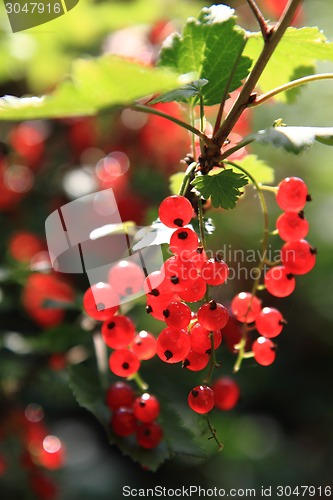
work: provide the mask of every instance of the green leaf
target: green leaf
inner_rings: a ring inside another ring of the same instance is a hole
[[[201,88],[209,82],[205,79],[200,79],[188,84],[183,86],[178,89],[163,94],[149,102],[149,104],[166,103],[166,102],[179,101],[183,102],[190,98],[198,96],[201,92]]]
[[[193,180],[191,184],[196,188],[205,199],[211,198],[212,205],[216,208],[221,207],[227,210],[234,208],[239,197],[242,193],[239,189],[248,184],[248,178],[243,174],[237,174],[231,169],[227,169],[215,175],[206,175],[200,176]]]
[[[255,155],[246,155],[242,160],[237,160],[237,164],[238,164],[251,174],[258,183],[269,184],[274,183],[274,172],[273,168],[268,165],[264,160],[260,159]],[[248,182],[251,182],[250,178]]]
[[[190,428],[186,427],[178,412],[170,404],[164,405],[162,403],[161,422],[164,432],[165,438],[168,444],[171,455],[177,455],[190,456],[197,459],[202,460],[206,458],[206,454],[200,445],[196,442],[195,437]]]
[[[56,309],[71,310],[75,310],[80,309],[78,302],[77,304],[73,302],[62,301],[51,299],[45,299],[42,304],[42,308],[47,309]]]
[[[104,392],[98,375],[97,370],[85,364],[78,364],[76,365],[72,365],[69,369],[69,384],[75,398],[80,406],[88,410],[95,415],[95,416],[107,429],[110,416],[110,412],[104,402]]]
[[[161,92],[177,86],[178,81],[175,75],[163,69],[150,68],[116,56],[108,55],[97,58],[75,60],[70,78],[59,85],[52,94],[41,97],[25,97],[21,98],[6,96],[0,99],[0,120],[22,120],[44,118],[55,118],[71,116],[93,115],[103,110],[108,110],[116,107],[130,104],[137,99],[149,94]]]
[[[291,153],[298,154],[307,149],[317,141],[327,145],[333,146],[333,127],[298,127],[288,126],[284,127],[280,126],[278,127],[262,130],[253,135],[254,140],[260,143],[265,144],[273,145],[274,147],[281,148]]]
[[[293,27],[289,27],[275,50],[262,75],[258,83],[260,88],[264,93],[288,82],[295,78],[315,73],[315,65],[317,60],[326,61],[333,61],[333,43],[329,43],[323,33],[317,27],[307,27],[299,29]],[[257,60],[263,47],[263,42],[261,33],[252,33],[250,36],[243,53],[254,61]],[[291,102],[295,96],[295,91],[275,95],[275,99],[284,102]]]
[[[222,100],[224,93],[233,91],[241,85],[241,81],[247,76],[251,61],[248,57],[240,56],[245,44],[245,31],[235,24],[234,10],[224,5],[214,5],[202,10],[197,19],[190,18],[185,25],[181,36],[176,33],[168,38],[162,48],[160,59],[160,65],[170,68],[181,74],[193,73],[197,79],[207,79],[208,83],[201,89],[205,105],[211,105],[218,104]]]

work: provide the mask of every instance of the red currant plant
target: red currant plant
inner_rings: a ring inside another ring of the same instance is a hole
[[[203,8],[198,17],[187,21],[181,34],[176,33],[167,39],[161,51],[158,68],[150,68],[113,56],[76,61],[70,80],[59,85],[52,94],[39,98],[17,98],[8,95],[0,101],[0,120],[20,120],[97,114],[121,106],[128,106],[137,111],[158,115],[188,130],[192,135],[192,150],[184,162],[188,164],[178,192],[162,201],[159,211],[160,222],[175,230],[168,241],[175,256],[164,262],[164,279],[155,275],[146,277],[147,312],[167,324],[156,341],[150,334],[135,334],[135,325],[115,307],[104,311],[102,298],[96,308],[91,289],[84,296],[84,309],[95,321],[103,321],[102,334],[104,350],[99,348],[99,333],[94,334],[97,365],[102,379],[82,365],[70,368],[70,384],[79,403],[94,413],[106,428],[111,442],[146,467],[154,469],[167,458],[178,453],[201,457],[202,453],[192,434],[162,399],[147,393],[148,386],[139,373],[141,363],[156,354],[167,363],[182,362],[183,366],[194,371],[208,369],[188,395],[189,406],[197,413],[206,415],[210,436],[223,449],[208,415],[214,405],[221,410],[231,409],[237,402],[240,391],[236,383],[226,377],[213,382],[214,371],[219,365],[215,355],[230,316],[242,325],[242,332],[234,347],[236,354],[234,372],[238,371],[246,358],[252,358],[265,367],[275,360],[275,338],[282,330],[285,320],[277,308],[263,307],[258,295],[264,287],[275,297],[285,297],[295,289],[295,277],[311,270],[315,262],[315,250],[305,239],[309,228],[302,209],[309,197],[305,182],[294,177],[284,179],[277,188],[265,185],[269,169],[253,154],[236,161],[232,155],[251,143],[267,144],[297,154],[317,141],[333,145],[333,128],[284,126],[278,119],[272,127],[250,134],[233,145],[230,137],[244,111],[262,104],[273,98],[292,103],[300,86],[315,81],[333,78],[333,74],[314,74],[316,60],[333,60],[333,47],[317,28],[289,28],[301,0],[290,0],[278,22],[272,25],[266,21],[254,0],[247,2],[259,24],[260,32],[251,33],[236,25],[234,11],[224,4]],[[233,298],[230,310],[210,297],[210,287],[221,286],[228,278],[228,267],[219,254],[207,260],[206,224],[203,201],[209,199],[214,208],[233,209],[247,184],[252,184],[257,192],[263,219],[262,249],[256,277],[249,291],[241,291]],[[278,218],[277,230],[284,242],[279,265],[272,265],[267,256],[270,227],[264,191],[274,191],[279,207],[286,212]],[[105,362],[106,346],[113,350],[108,365],[115,375],[134,380],[142,394],[135,399],[129,386],[108,388]],[[158,110],[153,104],[179,101],[188,111],[188,123]],[[206,116],[207,107],[219,106],[211,133],[207,133]],[[230,93],[238,89],[239,93],[229,111],[225,112]],[[103,293],[118,293],[110,280],[110,285],[105,284]],[[197,217],[197,232],[186,226]],[[249,335],[254,329],[258,334],[249,347]],[[132,282],[136,269],[127,278]],[[120,276],[113,282],[123,284]],[[97,323],[92,323],[93,330],[98,330]],[[293,74],[298,74],[299,78],[291,80]],[[265,264],[271,268],[264,274]],[[154,99],[142,96],[157,95]]]

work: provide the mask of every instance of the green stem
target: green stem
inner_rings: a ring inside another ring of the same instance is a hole
[[[101,331],[93,331],[93,341],[96,359],[97,367],[101,383],[104,390],[107,390],[109,384],[108,377],[108,361],[107,348],[105,343],[100,332]]]
[[[197,159],[196,150],[195,133],[194,135],[192,132],[191,137],[192,155],[195,162]],[[194,107],[193,102],[190,107],[190,122],[192,127],[195,128],[194,126],[195,122]]]
[[[218,446],[218,451],[222,451],[223,447],[224,447],[217,437],[216,430],[212,425],[210,419],[209,414],[206,414],[206,418],[209,429],[211,433],[211,437],[208,439],[214,439]]]
[[[197,167],[197,163],[196,162],[192,162],[189,166],[186,171],[181,185],[178,193],[180,196],[184,196],[188,187],[190,180],[192,171]]]
[[[140,391],[144,392],[148,390],[149,386],[142,378],[139,372],[136,372],[136,373],[129,377],[128,376],[128,380],[134,380],[140,390]]]
[[[277,193],[278,189],[278,187],[276,186],[269,186],[261,184],[260,183],[260,188],[262,191],[266,191],[271,192],[275,194]]]
[[[280,86],[258,97],[250,105],[249,103],[249,107],[255,107],[260,105],[270,99],[279,94],[298,87],[312,82],[324,80],[333,79],[333,73],[328,73],[326,74],[320,74],[312,75],[300,78]]]
[[[170,115],[169,115],[149,106],[140,104],[134,104],[130,108],[136,111],[148,113],[156,115],[165,118],[188,130],[199,137],[204,143],[208,145],[212,142],[207,136],[191,125]]]
[[[238,143],[238,144],[231,148],[230,148],[223,153],[220,158],[220,161],[222,161],[226,158],[230,156],[232,154],[236,152],[240,149],[244,147],[253,142],[256,140],[250,137],[248,138],[246,138]]]
[[[268,246],[269,228],[268,210],[267,209],[266,201],[260,186],[251,174],[245,169],[239,165],[231,161],[225,161],[225,163],[229,164],[242,172],[251,180],[257,191],[260,202],[262,214],[263,214],[263,231],[262,248],[260,260],[257,270],[258,270],[258,274],[253,284],[251,292],[252,296],[256,296],[260,282],[263,268],[265,264]],[[244,322],[242,337],[239,344],[238,354],[234,368],[234,372],[238,371],[245,356],[245,350],[247,338],[247,324]],[[251,308],[251,302],[248,307]]]
[[[198,199],[198,213],[199,229],[201,246],[202,246],[204,250],[206,249],[206,245],[204,227],[204,220],[203,209],[202,200],[199,194]]]

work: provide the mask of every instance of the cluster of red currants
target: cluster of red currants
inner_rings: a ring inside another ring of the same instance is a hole
[[[277,297],[285,297],[291,294],[295,288],[295,282],[294,275],[302,275],[311,271],[315,264],[316,260],[316,249],[311,246],[305,239],[309,229],[308,221],[305,219],[303,210],[306,202],[311,200],[307,187],[302,179],[295,177],[282,179],[278,187],[276,195],[276,199],[279,206],[285,212],[277,218],[276,227],[281,238],[286,243],[282,246],[281,253],[281,259],[282,265],[273,267],[266,273],[265,280],[265,284],[268,291],[273,295]]]
[[[163,437],[163,431],[161,426],[156,420],[160,413],[160,405],[158,400],[155,396],[148,393],[144,393],[140,396],[136,396],[134,391],[128,383],[120,381],[111,385],[106,394],[106,401],[107,405],[112,412],[111,427],[116,435],[122,437],[127,437],[135,433],[136,440],[139,446],[146,449],[150,449],[154,448],[159,444]]]
[[[300,275],[309,272],[315,264],[316,258],[316,251],[305,239],[310,226],[304,216],[303,207],[311,198],[308,194],[307,186],[302,179],[295,177],[282,179],[276,191],[276,199],[278,204],[285,212],[278,217],[276,224],[277,232],[285,242],[280,253],[281,264],[271,267],[265,275],[265,287],[270,294],[277,297],[285,297],[291,294],[295,288],[295,275]],[[281,332],[286,322],[278,309],[270,307],[262,307],[260,299],[249,293],[241,292],[233,300],[231,304],[232,311],[236,319],[246,324],[253,323],[259,335],[252,345],[252,350],[255,360],[264,367],[273,363],[276,356],[274,343],[271,339],[277,337]]]

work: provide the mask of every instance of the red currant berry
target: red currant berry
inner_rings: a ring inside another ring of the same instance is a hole
[[[227,309],[221,304],[212,300],[207,303],[201,306],[198,311],[198,320],[201,326],[206,329],[210,331],[218,330],[223,328],[228,323],[229,315]]]
[[[260,337],[253,342],[252,349],[254,354],[254,358],[259,365],[266,366],[271,365],[274,361],[276,356],[275,347],[274,343],[269,339],[264,337]]]
[[[281,259],[284,266],[293,274],[300,275],[305,274],[312,270],[315,264],[316,260],[316,250],[305,240],[301,240],[296,242],[289,242],[284,244],[281,250]]]
[[[208,363],[210,358],[208,354],[204,353],[200,353],[193,350],[190,350],[183,362],[182,366],[192,371],[199,371],[203,369],[207,366]]]
[[[161,321],[165,321],[165,317],[163,313],[167,306],[172,302],[176,302],[179,298],[178,294],[172,293],[166,294],[161,294],[157,296],[153,295],[147,295],[147,303],[146,312],[155,318]]]
[[[222,284],[226,281],[228,277],[229,269],[228,265],[221,259],[217,255],[214,259],[210,259],[203,263],[201,270],[201,277],[210,285],[217,286]]]
[[[306,203],[308,196],[308,190],[306,185],[303,180],[297,177],[289,177],[282,180],[279,185],[276,197],[277,202],[281,209],[285,211],[290,211],[297,212],[301,211],[304,207]]]
[[[162,223],[171,228],[180,227],[186,226],[191,221],[193,214],[193,209],[191,204],[188,199],[182,196],[177,195],[173,195],[168,197],[164,199],[160,205],[158,213],[160,219]]]
[[[176,363],[182,361],[187,355],[190,349],[191,345],[189,336],[185,330],[177,329],[168,327],[163,330],[159,335],[157,341],[157,354],[160,358],[162,360],[168,363]]]
[[[110,347],[114,349],[120,349],[126,347],[132,343],[135,335],[135,327],[130,319],[122,315],[118,315],[113,317],[112,319],[103,323],[101,331],[104,342]]]
[[[148,449],[152,449],[158,446],[163,437],[163,431],[160,425],[156,422],[148,422],[150,423],[145,423],[139,426],[136,433],[136,439],[139,445],[143,448]]]
[[[200,414],[205,414],[211,411],[214,406],[214,392],[210,387],[201,385],[196,387],[192,389],[188,396],[188,403],[191,409],[196,412]]]
[[[154,421],[159,415],[160,411],[160,405],[156,397],[145,392],[142,396],[136,398],[133,405],[133,409],[135,417],[142,422],[146,423]]]
[[[202,264],[207,261],[207,257],[206,253],[203,248],[203,247],[200,246],[194,250],[188,252],[183,254],[182,257],[183,260],[188,260],[192,262],[199,272],[201,269]]]
[[[198,276],[194,282],[185,290],[179,292],[179,297],[183,300],[187,302],[197,302],[203,299],[206,293],[206,289],[207,289],[206,283],[202,277]]]
[[[105,283],[100,282],[94,285],[85,292],[83,299],[83,305],[86,312],[89,316],[97,320],[101,321],[105,321],[110,319],[114,316],[118,309],[119,305],[119,298],[110,285]]]
[[[126,296],[130,295],[135,294],[141,291],[144,283],[145,277],[143,270],[136,263],[126,260],[122,260],[112,267],[109,272],[108,276],[108,280],[115,292],[122,296]]]
[[[162,267],[162,272],[164,272],[166,277],[167,287],[167,291],[179,292],[185,290],[191,286],[198,276],[198,272],[195,266],[192,262],[187,260],[183,260],[180,256],[176,256],[168,259],[165,262]]]
[[[171,302],[163,312],[167,326],[172,327],[178,329],[186,329],[190,322],[191,318],[191,311],[189,307],[185,304],[181,302]]]
[[[122,377],[128,377],[132,375],[138,371],[140,367],[140,362],[136,354],[131,351],[127,349],[120,349],[114,351],[111,355],[109,359],[109,365],[112,372],[116,375]]]
[[[268,271],[265,276],[265,285],[268,292],[274,296],[282,298],[290,295],[294,291],[296,283],[292,273],[283,266],[275,266]]]
[[[276,227],[279,233],[279,235],[284,241],[288,241],[292,242],[300,240],[306,237],[309,229],[309,225],[308,221],[304,218],[304,214],[302,211],[298,213],[296,212],[286,212],[280,215],[276,223]]]
[[[106,394],[106,403],[110,410],[115,410],[123,406],[128,407],[132,406],[135,396],[135,394],[131,386],[125,382],[119,381],[110,386]]]
[[[111,425],[113,430],[115,434],[122,437],[126,437],[132,434],[136,431],[137,427],[137,423],[132,408],[122,407],[116,409],[113,414],[111,420]]]
[[[279,335],[281,332],[285,323],[282,315],[277,309],[269,307],[264,307],[260,313],[257,317],[255,322],[256,328],[261,335],[267,338],[273,338]]]
[[[14,234],[10,239],[8,243],[8,250],[11,256],[17,261],[22,262],[29,263],[36,254],[45,250],[45,244],[39,237],[32,233],[25,231],[21,231]]]
[[[201,326],[201,324],[197,323],[191,328],[189,333],[191,344],[191,349],[196,352],[201,354],[205,353],[210,354],[212,344],[210,336],[210,331]],[[220,330],[214,330],[213,333],[214,345],[214,349],[217,349],[220,345],[222,341],[222,336]]]
[[[135,336],[134,341],[130,349],[138,356],[139,360],[146,360],[150,359],[154,357],[156,353],[156,340],[154,336],[146,331],[142,330]]]
[[[144,282],[143,287],[145,294],[151,294],[157,297],[160,293],[161,294],[167,293],[167,289],[165,279],[165,274],[160,271],[154,271],[147,276]]]
[[[198,246],[198,238],[196,234],[192,229],[188,228],[180,228],[175,231],[172,235],[170,241],[170,250],[175,254],[180,256],[184,255],[187,256],[188,252],[192,252],[196,250]]]
[[[227,411],[233,409],[236,405],[239,399],[240,394],[240,390],[238,384],[234,380],[229,377],[222,377],[213,382],[212,388],[214,392],[215,400],[215,407],[221,410]]]
[[[261,310],[261,301],[255,296],[250,293],[246,292],[241,292],[233,298],[231,304],[231,308],[233,313],[237,320],[248,323],[252,323],[257,317]]]

